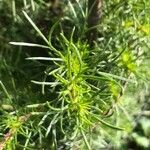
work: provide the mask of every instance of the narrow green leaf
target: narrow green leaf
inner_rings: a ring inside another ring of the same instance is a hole
[[[83,7],[80,2],[80,1],[75,0],[77,1],[76,2],[78,5],[81,11],[81,13],[83,17],[84,19],[85,17],[85,15]]]
[[[77,136],[79,132],[79,129],[80,128],[76,127],[71,137],[70,136],[70,140],[74,140]]]
[[[93,117],[103,124],[109,127],[110,128],[117,130],[124,130],[124,128],[117,127],[104,121],[105,120],[102,120],[97,116],[91,113]]]
[[[15,22],[16,20],[16,7],[15,0],[12,0],[12,12],[14,19]]]
[[[57,123],[58,119],[56,118],[60,115],[59,114],[58,112],[53,118],[49,125],[47,129],[47,131],[45,135],[47,137],[50,132],[53,125]]]
[[[88,150],[91,150],[91,148],[85,134],[83,130],[80,128],[81,133],[83,137],[83,138]]]
[[[38,33],[41,37],[42,39],[43,37],[43,39],[47,44],[48,45],[49,45],[49,41],[47,39],[40,30],[35,24],[25,11],[23,11],[23,13],[26,18],[30,23],[33,27]]]
[[[100,77],[91,75],[82,75],[83,78],[88,79],[96,80],[100,81],[101,80],[108,81],[109,79],[104,77]]]
[[[70,7],[75,18],[78,18],[75,10],[71,2],[70,1],[70,0],[68,2],[68,3]]]
[[[25,9],[27,6],[27,0],[23,0],[24,6]]]
[[[46,112],[46,113],[42,118],[38,125],[39,126],[43,124],[46,119],[46,118],[52,113],[50,111]]]
[[[117,79],[124,81],[135,83],[136,83],[134,80],[128,79],[124,77],[119,76],[112,74],[104,72],[97,71],[98,74],[106,77],[109,77]]]
[[[63,127],[64,113],[63,109],[64,107],[64,99],[63,98],[58,100],[61,100],[62,104],[61,102],[61,109],[60,122],[60,126],[61,132],[65,135],[66,135],[65,130],[64,131]],[[67,107],[68,107],[68,106],[67,105]]]
[[[52,149],[57,149],[58,145],[57,140],[56,127],[57,126],[53,126],[52,129],[52,138],[53,144],[52,145]]]
[[[34,115],[37,116],[42,115],[42,116],[46,113],[44,112],[31,112],[30,114],[34,116]]]
[[[12,102],[12,101],[11,97],[7,91],[3,83],[1,82],[3,81],[0,81],[0,85],[2,88],[4,92],[8,98],[10,102],[11,104]]]
[[[30,58],[26,58],[26,60],[38,60],[51,61],[64,61],[60,58],[56,58],[42,57],[28,57]]]
[[[91,108],[96,110],[100,112],[101,113],[103,113],[103,111],[97,107],[95,106],[91,106]]]
[[[54,76],[61,82],[65,84],[68,84],[68,80],[64,79],[63,77],[58,74],[53,73]]]
[[[60,33],[60,34],[63,39],[65,43],[65,44],[69,46],[69,42],[70,43],[66,37],[65,37],[63,33]]]
[[[32,10],[35,11],[35,2],[32,0],[31,1]]]
[[[56,73],[57,72],[62,70],[62,68],[58,68],[51,71],[52,72],[47,72],[48,75],[51,75]]]
[[[47,46],[42,45],[33,43],[19,42],[9,42],[10,44],[20,46],[24,46],[33,47],[37,47],[49,49],[49,47]]]
[[[42,107],[46,105],[46,103],[41,103],[37,104],[34,104],[25,106],[28,108],[35,108]]]
[[[56,111],[60,111],[61,112],[67,109],[68,107],[68,105],[64,106],[66,107],[58,108],[52,107],[49,102],[46,102],[47,105],[51,110]]]
[[[30,140],[32,134],[31,130],[28,135],[25,143],[24,148],[23,150],[26,150]]]
[[[59,19],[51,28],[49,34],[49,36],[48,41],[49,39],[48,44],[51,50],[55,52],[57,54],[63,59],[65,59],[61,52],[59,51],[54,47],[53,46],[51,42],[52,36],[52,34],[55,28],[58,24],[60,21]]]
[[[61,83],[57,82],[42,82],[31,80],[31,82],[39,85],[57,85]]]

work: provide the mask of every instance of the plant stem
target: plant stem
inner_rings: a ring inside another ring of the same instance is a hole
[[[88,28],[92,28],[88,31],[87,35],[87,39],[90,46],[93,46],[95,40],[96,42],[97,38],[97,29],[96,27],[99,23],[101,18],[102,10],[102,0],[88,0],[88,11],[89,11],[87,23],[88,23]]]

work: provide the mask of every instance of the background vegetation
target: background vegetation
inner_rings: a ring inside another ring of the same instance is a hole
[[[100,149],[150,149],[150,122],[149,118],[150,114],[150,89],[149,82],[150,70],[149,52],[150,42],[150,2],[143,0],[111,0],[103,1],[102,17],[100,23],[95,27],[98,31],[98,37],[93,46],[88,44],[87,33],[92,29],[88,27],[87,22],[88,14],[88,1],[70,0],[57,1],[41,0],[14,0],[8,1],[4,0],[0,0],[0,118],[0,149],[12,150],[27,149],[43,149],[47,150],[56,149],[91,149],[95,150]]]

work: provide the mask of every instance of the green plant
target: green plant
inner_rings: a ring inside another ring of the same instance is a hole
[[[127,86],[133,86],[133,83],[137,83],[135,77],[141,77],[139,66],[139,62],[143,56],[143,48],[146,40],[145,33],[148,34],[147,25],[144,25],[143,22],[147,24],[142,18],[141,5],[143,6],[144,2],[139,1],[135,6],[140,5],[140,10],[133,6],[137,1],[130,1],[126,2],[113,0],[113,1],[104,2],[104,13],[101,24],[93,28],[98,28],[100,35],[92,48],[84,41],[85,33],[89,31],[86,26],[87,10],[85,1],[81,3],[77,1],[75,4],[68,2],[73,15],[67,14],[63,19],[58,21],[52,26],[48,37],[45,36],[45,31],[39,29],[25,11],[22,12],[26,18],[34,28],[36,32],[29,30],[42,39],[39,44],[20,42],[9,42],[14,45],[26,46],[30,49],[35,48],[40,48],[40,50],[48,50],[47,57],[27,57],[28,63],[46,66],[42,79],[35,80],[35,78],[30,82],[37,84],[35,92],[33,92],[30,84],[25,89],[18,91],[14,83],[13,88],[16,94],[7,92],[2,82],[0,82],[3,90],[7,97],[2,99],[1,108],[2,106],[2,118],[0,130],[3,137],[0,146],[9,149],[79,149],[91,149],[94,147],[93,136],[99,136],[102,144],[96,149],[103,147],[107,148],[110,146],[118,148],[123,134],[122,130],[130,132],[132,127],[131,118],[124,105],[128,102],[124,96],[125,90]],[[49,95],[42,98],[38,93],[40,85],[42,88],[42,94]],[[19,97],[20,103],[16,100],[21,91],[22,95],[26,95],[23,99]],[[76,23],[69,25],[68,30],[64,26],[66,20],[68,24],[74,22]],[[10,73],[10,77],[17,66],[14,66]],[[43,9],[47,6],[45,2],[42,2]],[[132,102],[131,112],[136,103]],[[105,141],[112,141],[110,145]],[[56,33],[55,30],[59,30],[60,34]],[[29,74],[28,81],[32,78]],[[33,37],[32,42],[37,40]],[[26,7],[27,13],[30,9]],[[111,13],[114,7],[115,12]],[[136,15],[141,11],[141,15]],[[19,104],[24,101],[24,105]],[[43,1],[37,1],[40,3]],[[36,72],[40,73],[40,70]],[[31,70],[30,72],[34,74]]]
[[[73,41],[73,34],[75,29],[73,29],[70,39],[71,40],[67,40],[63,33],[60,34],[59,41],[63,50],[59,51],[54,48],[51,43],[51,39],[52,33],[56,24],[52,28],[49,35],[49,40],[45,37],[25,12],[24,14],[28,20],[35,29],[47,44],[48,46],[45,48],[49,48],[53,53],[52,56],[56,56],[55,58],[37,57],[26,58],[28,59],[35,60],[48,60],[53,61],[55,65],[55,69],[52,70],[49,66],[46,72],[46,76],[50,76],[53,80],[50,82],[42,81],[44,82],[34,81],[31,82],[42,85],[44,90],[45,85],[49,85],[56,91],[54,91],[57,95],[57,99],[49,101],[41,105],[46,105],[53,113],[49,115],[45,112],[44,119],[48,117],[52,118],[51,122],[47,128],[47,131],[45,135],[47,137],[53,128],[59,128],[56,126],[60,125],[59,129],[61,129],[60,133],[64,134],[67,140],[71,139],[74,140],[78,134],[82,135],[88,149],[91,149],[86,136],[87,129],[93,128],[93,126],[97,121],[105,125],[114,129],[122,130],[122,128],[116,127],[108,123],[103,120],[104,113],[113,103],[109,97],[111,96],[111,92],[116,98],[118,94],[114,89],[110,90],[110,95],[107,90],[106,93],[102,91],[102,93],[98,83],[103,82],[109,85],[116,85],[116,87],[121,88],[119,83],[114,80],[115,79],[130,81],[128,79],[107,73],[105,73],[98,71],[98,75],[97,77],[93,71],[93,75],[91,75],[88,63],[86,60],[89,56],[89,49],[87,45],[77,41],[76,45]],[[44,46],[36,44],[24,43],[11,42],[11,44],[18,45],[44,47]],[[108,95],[106,101],[100,98],[102,95]],[[39,107],[38,103],[37,105],[26,106],[29,107]],[[55,137],[55,142],[58,141],[59,140]],[[55,129],[54,129],[56,133],[59,132]],[[91,85],[94,83],[96,85]],[[95,93],[95,89],[97,90]]]

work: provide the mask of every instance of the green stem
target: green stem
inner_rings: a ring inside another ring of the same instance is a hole
[[[80,128],[81,133],[83,137],[83,138],[88,150],[91,150],[91,148],[85,134],[83,130]]]
[[[0,84],[4,92],[8,98],[10,102],[11,103],[12,103],[12,99],[11,98],[4,85],[1,80],[0,83]]]

